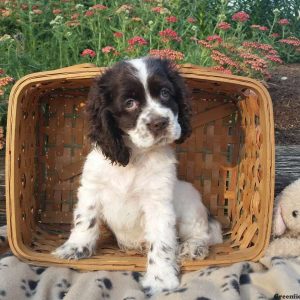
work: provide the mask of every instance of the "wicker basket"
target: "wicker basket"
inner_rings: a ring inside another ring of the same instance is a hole
[[[91,80],[103,70],[88,64],[28,75],[17,82],[13,88],[10,97],[7,129],[6,170],[7,216],[10,246],[15,255],[26,261],[42,265],[57,265],[89,270],[145,270],[146,258],[137,252],[123,252],[119,250],[113,237],[106,228],[100,228],[104,233],[96,254],[92,258],[75,261],[60,260],[49,254],[53,249],[62,244],[69,234],[73,208],[76,202],[76,192],[84,159],[88,152],[89,146],[86,136],[87,125],[84,115],[84,107]],[[258,260],[268,244],[271,230],[274,182],[274,138],[272,104],[268,92],[260,83],[252,79],[212,72],[192,65],[182,65],[180,71],[192,92],[193,98],[193,134],[185,143],[176,146],[179,163],[178,168],[178,176],[192,183],[203,195],[204,202],[211,212],[223,225],[224,243],[211,248],[209,257],[203,261],[197,260],[186,260],[182,262],[182,271],[195,270],[208,265],[222,265],[245,260]]]

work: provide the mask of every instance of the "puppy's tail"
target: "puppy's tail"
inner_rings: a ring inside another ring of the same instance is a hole
[[[213,244],[223,243],[222,230],[220,223],[209,213],[208,212],[208,216],[209,234],[209,245],[215,245]]]

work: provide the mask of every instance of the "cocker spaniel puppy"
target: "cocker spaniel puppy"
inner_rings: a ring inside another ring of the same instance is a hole
[[[156,58],[146,57],[120,62],[116,64],[95,80],[90,92],[87,107],[90,124],[89,136],[94,145],[85,162],[78,194],[78,203],[74,213],[74,227],[68,240],[54,252],[57,257],[68,259],[79,259],[91,256],[94,252],[99,235],[99,224],[104,221],[114,233],[121,248],[135,249],[147,244],[148,254],[148,266],[142,284],[146,291],[150,294],[167,289],[174,289],[179,285],[177,258],[178,247],[180,256],[203,259],[208,253],[209,245],[223,242],[219,223],[209,216],[198,192],[191,184],[177,179],[175,153],[169,144],[173,142],[181,143],[191,134],[190,113],[186,88],[182,79],[170,61]],[[177,235],[181,246],[177,247]]]

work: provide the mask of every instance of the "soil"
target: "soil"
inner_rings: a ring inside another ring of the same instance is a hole
[[[300,145],[300,64],[291,64],[287,65],[282,65],[272,71],[272,78],[267,83],[268,87],[273,103],[275,127],[275,140],[277,145]]]

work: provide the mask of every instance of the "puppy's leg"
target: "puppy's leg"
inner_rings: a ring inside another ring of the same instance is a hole
[[[99,237],[99,215],[98,210],[99,210],[97,198],[97,191],[85,188],[86,187],[81,186],[78,191],[78,203],[76,208],[74,212],[74,227],[71,232],[69,239],[61,246],[55,250],[52,254],[58,257],[66,259],[79,259],[91,256],[94,252],[98,237]]]
[[[176,253],[177,247],[175,223],[176,221],[175,214],[172,202],[163,203],[161,199],[147,199],[147,204],[144,209],[145,215],[145,229],[146,239],[150,246],[148,254],[148,262],[147,271],[142,282],[146,294],[150,295],[163,290],[175,289],[179,284],[178,274],[179,272],[178,266],[176,260]]]
[[[174,202],[177,219],[179,238],[180,236],[181,243],[179,251],[181,257],[185,257],[203,259],[208,255],[208,246],[222,241],[221,229],[219,225],[215,220],[211,220],[208,217],[207,210],[201,200],[201,196],[195,188],[189,183],[181,181],[177,181],[175,188],[174,198]]]

